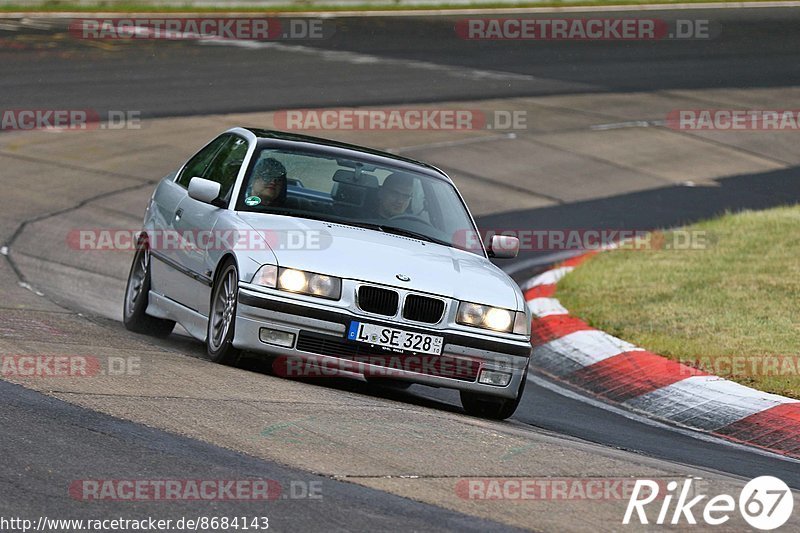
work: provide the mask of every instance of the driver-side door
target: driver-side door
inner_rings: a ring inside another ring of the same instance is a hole
[[[188,305],[187,298],[190,292],[190,276],[180,261],[179,249],[186,245],[177,233],[175,224],[182,216],[183,212],[179,207],[188,196],[188,184],[193,176],[203,176],[219,151],[228,139],[228,135],[221,135],[209,143],[187,161],[174,180],[161,182],[157,191],[154,206],[156,210],[153,217],[156,234],[151,243],[152,272],[151,281],[151,290],[183,305]]]
[[[186,244],[178,250],[177,261],[193,275],[187,278],[188,284],[182,300],[188,307],[207,317],[209,313],[210,293],[214,265],[208,265],[209,248],[222,246],[225,242],[215,234],[215,227],[218,219],[225,209],[196,200],[187,195],[178,206],[180,217],[175,220],[174,226],[178,233],[187,236]],[[228,202],[248,150],[248,141],[234,134],[230,134],[223,145],[200,177],[220,183],[220,193],[218,198]]]

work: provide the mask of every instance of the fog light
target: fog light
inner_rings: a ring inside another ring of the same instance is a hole
[[[507,386],[511,379],[511,374],[489,370],[482,370],[478,381],[479,383],[497,386]]]
[[[260,328],[259,334],[259,338],[261,342],[268,344],[289,348],[293,346],[295,337],[294,333],[287,332],[266,328]]]

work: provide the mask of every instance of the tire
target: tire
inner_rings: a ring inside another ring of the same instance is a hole
[[[150,316],[146,314],[148,303],[151,280],[149,247],[146,240],[141,240],[138,245],[129,274],[123,306],[123,321],[126,328],[132,332],[151,335],[155,337],[162,338],[169,336],[175,327],[175,321]]]
[[[467,414],[477,417],[498,420],[504,420],[512,416],[516,410],[521,400],[527,380],[527,369],[515,399],[500,398],[486,395],[460,391],[462,405]]]
[[[212,361],[227,365],[234,365],[238,360],[241,353],[239,349],[234,348],[232,343],[234,336],[238,291],[238,270],[234,261],[228,258],[221,266],[212,286],[210,307],[207,331],[207,350]]]

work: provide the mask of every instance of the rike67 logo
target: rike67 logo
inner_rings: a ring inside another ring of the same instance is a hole
[[[623,524],[629,524],[634,514],[641,524],[649,524],[645,507],[658,499],[661,504],[655,524],[680,524],[684,519],[686,523],[693,525],[698,523],[694,513],[698,513],[707,525],[720,525],[729,521],[737,506],[737,501],[731,495],[723,494],[712,497],[702,505],[697,505],[709,497],[702,494],[689,499],[692,489],[692,479],[686,479],[678,491],[678,481],[673,481],[667,484],[667,495],[659,495],[659,484],[651,480],[637,480],[630,498],[623,520]],[[762,476],[749,481],[742,490],[738,499],[738,511],[746,522],[753,528],[764,531],[773,530],[785,524],[791,516],[794,503],[791,491],[784,481],[772,476]],[[674,509],[670,507],[677,496]]]

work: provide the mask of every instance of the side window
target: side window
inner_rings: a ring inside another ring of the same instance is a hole
[[[243,163],[248,149],[248,145],[247,141],[237,136],[231,136],[219,151],[212,161],[203,177],[221,184],[220,193],[219,197],[226,201],[230,199],[230,195],[241,167]]]
[[[219,149],[226,141],[230,139],[230,135],[222,135],[214,140],[192,157],[184,167],[177,179],[177,183],[187,189],[192,177],[202,177],[212,159]]]

